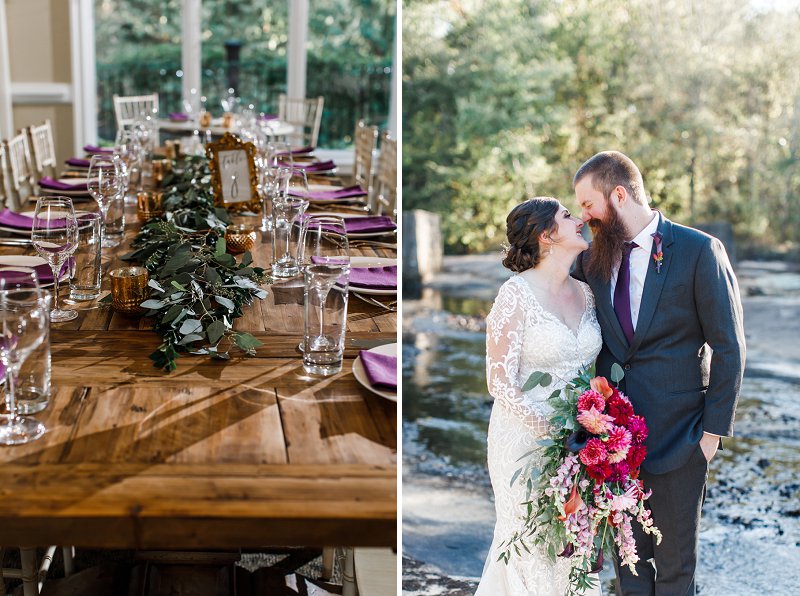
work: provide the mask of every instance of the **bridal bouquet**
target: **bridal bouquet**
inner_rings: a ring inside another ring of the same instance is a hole
[[[589,575],[602,569],[604,550],[618,553],[620,563],[635,572],[634,564],[639,560],[631,527],[634,521],[660,542],[662,534],[654,525],[644,501],[651,496],[638,478],[640,466],[647,454],[644,444],[648,431],[644,418],[636,415],[628,398],[603,377],[595,377],[593,367],[567,384],[563,390],[554,391],[547,400],[554,412],[549,420],[552,438],[541,441],[538,451],[543,457],[533,459],[515,475],[512,484],[524,471],[527,477],[528,497],[525,530],[508,540],[499,558],[508,562],[512,549],[520,554],[520,546],[527,550],[525,540],[530,536],[534,543],[545,548],[551,558],[571,556],[570,594],[581,594],[596,583]],[[529,390],[538,385],[546,387],[553,381],[548,373],[535,372],[522,389]],[[615,363],[611,372],[612,382],[618,383],[624,375],[621,367]],[[542,469],[533,469],[537,463]]]

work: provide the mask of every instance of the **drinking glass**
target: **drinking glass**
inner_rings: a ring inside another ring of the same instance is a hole
[[[33,221],[31,237],[35,250],[49,263],[53,273],[54,283],[54,296],[53,309],[50,313],[50,319],[54,322],[61,322],[71,320],[77,317],[77,311],[60,310],[58,300],[60,276],[65,262],[69,256],[73,254],[78,244],[78,227],[71,199],[67,197],[54,196],[46,197],[38,197]]]
[[[348,298],[349,266],[331,262],[318,264],[313,263],[304,267],[304,324],[303,347],[303,366],[305,371],[312,374],[331,375],[340,372],[342,367],[347,315]]]
[[[279,196],[274,200],[272,215],[273,228],[272,241],[272,271],[274,276],[283,278],[296,276],[300,271],[297,258],[302,232],[302,227],[298,221],[308,206],[308,202],[305,198],[292,196]]]
[[[18,267],[0,269],[0,360],[5,367],[6,385],[6,400],[7,414],[0,417],[5,422],[0,425],[0,444],[9,445],[23,444],[42,436],[46,431],[45,425],[35,419],[19,416],[16,405],[15,392],[20,367],[27,357],[44,341],[49,325],[47,313],[47,302],[43,298],[34,269]]]
[[[293,168],[293,157],[289,145],[284,142],[273,141],[266,144],[266,153],[269,165],[284,168]]]
[[[102,242],[102,247],[112,247],[116,245],[112,239],[107,239],[105,231],[105,221],[107,217],[111,201],[119,195],[122,182],[113,156],[103,155],[93,155],[91,159],[87,182],[87,186],[90,194],[98,204],[103,219]]]
[[[316,293],[314,302],[318,307],[318,332],[308,339],[311,349],[319,351],[328,351],[334,348],[334,341],[325,334],[325,307],[329,291],[340,277],[349,272],[350,263],[349,244],[343,218],[332,215],[316,215],[303,218],[303,227],[301,249],[299,258],[302,269],[313,267],[315,271],[313,289]],[[317,265],[325,265],[329,275],[321,273],[322,269]],[[300,350],[305,350],[305,340]],[[337,267],[341,271],[335,275]]]

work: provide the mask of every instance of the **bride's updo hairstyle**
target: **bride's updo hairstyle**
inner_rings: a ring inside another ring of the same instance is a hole
[[[555,217],[559,210],[560,204],[558,200],[550,197],[536,197],[527,200],[514,208],[509,214],[506,221],[507,228],[506,233],[509,246],[503,264],[506,268],[518,273],[534,267],[541,261],[542,253],[539,238],[542,233],[549,233],[555,231],[556,227]]]

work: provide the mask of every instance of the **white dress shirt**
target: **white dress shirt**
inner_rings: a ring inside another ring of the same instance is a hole
[[[630,256],[630,294],[631,318],[635,332],[637,324],[641,303],[644,284],[652,252],[654,239],[651,235],[657,231],[658,223],[658,213],[654,212],[650,222],[632,241],[636,243],[637,247],[632,249]],[[610,287],[612,306],[614,299],[614,295],[619,269],[619,264],[612,273]]]

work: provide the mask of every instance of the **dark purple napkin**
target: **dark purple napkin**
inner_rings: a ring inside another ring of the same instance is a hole
[[[45,263],[32,267],[36,273],[38,280],[40,284],[45,284],[53,282],[53,277],[52,270],[49,264]],[[26,277],[22,272],[12,271],[4,271],[1,276],[9,282],[12,283]],[[62,267],[60,276],[63,280],[65,275],[69,270],[69,262],[65,262]],[[11,265],[4,265],[0,264],[0,267],[6,267]]]
[[[329,161],[311,163],[309,164],[296,164],[292,167],[305,170],[307,172],[316,172],[329,171],[335,169],[336,167],[335,163],[331,160],[327,160]]]
[[[376,388],[397,389],[397,356],[385,355],[370,351],[362,350],[359,354],[363,367],[371,385]]]
[[[33,219],[15,212],[11,211],[6,207],[0,214],[0,225],[23,230],[31,230],[32,228]]]
[[[73,157],[66,160],[66,164],[72,167],[81,168],[90,168],[91,159]],[[106,168],[110,168],[114,167],[113,164],[102,164],[101,167]]]
[[[45,175],[38,183],[40,187],[52,190],[67,191],[88,191],[86,182],[75,184],[66,183],[59,181]]]
[[[396,290],[397,286],[397,265],[381,267],[353,267],[350,272],[349,285],[355,289],[362,288],[375,289]]]
[[[184,122],[189,120],[189,115],[181,112],[175,113],[168,113],[168,117],[170,121],[179,122]]]
[[[293,196],[302,196],[312,200],[336,200],[367,196],[368,193],[359,186],[352,186],[334,190],[325,190],[302,193],[294,189],[289,189],[289,194]]]
[[[278,116],[274,114],[261,114],[258,116],[258,120],[263,121],[267,121],[274,120],[278,118]]]
[[[389,231],[395,230],[397,226],[389,216],[369,216],[357,218],[357,217],[344,218],[345,229],[348,234],[357,233],[365,233]]]
[[[106,148],[93,145],[85,145],[83,148],[84,151],[89,154],[99,154],[110,155],[114,153],[114,149],[106,147]]]

